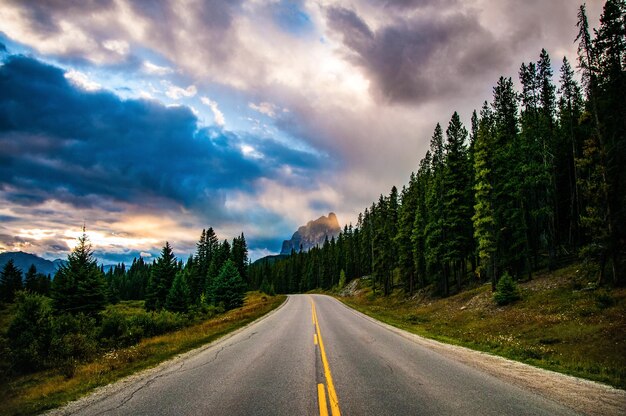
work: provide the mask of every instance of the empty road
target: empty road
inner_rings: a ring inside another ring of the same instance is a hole
[[[57,411],[62,414],[99,415],[383,415],[570,415],[577,414],[569,408],[450,358],[411,340],[346,307],[331,297],[319,295],[293,295],[277,311],[228,338],[217,342],[208,348],[163,366]]]

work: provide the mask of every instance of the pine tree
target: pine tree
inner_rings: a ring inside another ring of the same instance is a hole
[[[472,218],[479,260],[479,266],[477,270],[479,279],[486,277],[492,281],[492,290],[495,290],[497,280],[496,273],[497,256],[496,239],[496,229],[494,209],[493,173],[494,153],[495,149],[493,145],[493,114],[486,101],[482,109],[475,144],[474,163],[475,179],[474,188],[475,212]]]
[[[543,220],[542,228],[546,230],[546,243],[549,255],[549,266],[551,270],[555,267],[556,249],[559,242],[557,231],[558,227],[558,201],[556,197],[556,177],[554,156],[556,151],[554,117],[556,105],[555,87],[552,82],[552,72],[550,59],[546,50],[542,49],[537,66],[538,70],[537,77],[538,77],[540,110],[540,122],[539,129],[541,141],[542,185],[543,185],[541,202],[544,208],[539,210],[539,217]]]
[[[84,228],[83,233],[78,239],[78,244],[68,256],[67,264],[60,267],[53,281],[51,294],[54,302],[54,306],[57,311],[75,314],[82,313],[93,316],[103,310],[107,302],[106,295],[106,282],[102,272],[93,256],[93,252]]]
[[[245,283],[239,274],[235,265],[231,260],[227,260],[222,267],[213,284],[211,292],[213,297],[212,300],[215,305],[223,304],[226,310],[232,309],[243,305],[243,301],[245,296],[246,287]]]
[[[0,273],[0,300],[9,303],[13,302],[16,292],[23,288],[22,275],[22,271],[14,265],[14,259],[9,259]]]
[[[444,165],[444,154],[443,135],[441,127],[437,122],[431,141],[430,150],[431,158],[430,180],[426,196],[427,220],[425,224],[424,235],[424,250],[426,263],[428,272],[437,277],[440,288],[446,297],[449,293],[448,271],[442,261],[444,254],[444,243],[446,238],[444,225],[446,220],[445,216],[443,195],[444,193],[443,181]]]
[[[416,206],[415,218],[411,237],[411,241],[413,245],[413,259],[419,287],[425,287],[427,283],[427,265],[425,253],[426,253],[426,227],[428,219],[428,215],[426,199],[430,182],[430,164],[431,162],[430,151],[427,151],[425,157],[421,160],[417,175]]]
[[[401,203],[398,213],[398,231],[395,239],[398,250],[398,260],[401,276],[405,283],[405,289],[412,295],[415,283],[415,264],[413,260],[413,245],[411,240],[416,213],[418,200],[417,195],[417,176],[412,172],[408,187],[403,188],[401,195]]]
[[[152,269],[147,291],[145,306],[147,310],[161,310],[165,305],[166,299],[178,270],[178,266],[171,247],[167,241],[161,252],[160,256],[156,261]]]
[[[248,260],[248,251],[246,242],[245,237],[242,232],[241,235],[233,239],[231,255],[230,257],[233,262],[237,268],[240,275],[247,284],[248,282],[247,272]]]
[[[455,112],[452,116],[446,131],[447,138],[445,166],[442,179],[443,193],[443,212],[444,220],[443,224],[445,239],[443,243],[443,260],[448,268],[454,275],[458,290],[460,291],[462,277],[466,274],[466,260],[470,254],[472,237],[473,233],[471,220],[472,214],[470,171],[465,143],[467,139],[467,132],[461,123],[459,115]]]
[[[606,205],[606,225],[608,236],[607,242],[608,256],[611,262],[612,282],[615,286],[626,284],[626,275],[622,257],[626,249],[626,175],[624,167],[626,163],[626,101],[624,97],[626,89],[626,0],[607,0],[604,5],[594,44],[595,57],[597,58],[597,112],[602,134],[598,135],[602,149],[601,154],[607,192]]]
[[[516,96],[511,78],[500,77],[499,81],[494,89],[494,100],[492,104],[494,121],[494,144],[495,148],[492,167],[493,205],[495,225],[496,246],[498,255],[497,276],[500,269],[507,270],[517,278],[524,271],[528,272],[527,257],[528,243],[526,233],[526,226],[524,214],[525,208],[525,202],[521,193],[522,183],[520,158],[521,154],[518,132],[517,103]]]
[[[32,293],[37,293],[43,295],[49,295],[51,282],[50,277],[38,272],[35,265],[31,264],[24,278],[24,289]]]
[[[562,174],[557,186],[563,194],[567,189],[567,197],[558,197],[568,202],[562,205],[562,216],[567,224],[567,242],[570,247],[577,247],[581,241],[579,220],[581,208],[580,194],[578,184],[579,173],[575,162],[580,156],[580,151],[582,147],[581,132],[578,121],[580,120],[583,110],[583,99],[581,90],[574,78],[574,73],[567,59],[563,57],[563,62],[561,68],[558,109],[558,129],[560,138],[559,142],[561,147],[557,153],[563,156],[557,159],[560,163],[556,170]]]
[[[189,286],[184,271],[177,272],[167,296],[165,306],[165,308],[171,311],[184,313],[187,312],[191,303],[191,295]]]

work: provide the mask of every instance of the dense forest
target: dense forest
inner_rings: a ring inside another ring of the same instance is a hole
[[[184,327],[242,305],[248,286],[247,278],[248,252],[244,235],[220,243],[213,229],[202,230],[195,255],[190,256],[185,263],[176,259],[170,246],[166,241],[159,257],[150,264],[141,257],[134,260],[128,269],[121,263],[105,273],[103,266],[98,266],[85,230],[64,265],[58,270],[53,279],[40,273],[32,265],[25,276],[11,259],[0,272],[0,307],[13,315],[5,336],[0,336],[0,373],[15,372],[20,373],[46,368],[61,368],[70,375],[78,362],[88,360],[112,348],[136,344],[143,338],[161,334]],[[145,312],[126,316],[109,307],[121,301],[138,301],[145,306]]]
[[[512,79],[501,77],[493,89],[493,100],[472,113],[468,131],[455,111],[445,129],[437,123],[432,136],[429,150],[400,191],[394,186],[388,195],[382,195],[359,215],[356,225],[348,225],[338,237],[306,252],[293,252],[287,259],[275,262],[261,261],[251,266],[249,273],[252,286],[284,293],[302,292],[317,288],[329,289],[357,277],[370,276],[374,289],[388,295],[395,283],[401,283],[407,293],[434,284],[440,294],[446,296],[473,282],[491,282],[494,291],[499,278],[530,279],[534,271],[581,259],[596,271],[599,284],[620,285],[625,284],[624,259],[626,252],[626,42],[626,6],[624,0],[610,0],[605,3],[598,30],[591,33],[584,4],[578,10],[578,65],[583,85],[577,81],[570,62],[563,58],[556,85],[548,51],[542,50],[537,62],[522,63],[519,72],[521,91],[516,91]]]

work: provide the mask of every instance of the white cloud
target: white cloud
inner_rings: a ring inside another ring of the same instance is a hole
[[[105,49],[109,50],[123,56],[129,53],[129,43],[122,40],[117,40],[111,39],[103,42],[102,45]]]
[[[225,121],[224,114],[220,110],[218,106],[217,102],[214,101],[205,96],[201,97],[201,102],[206,105],[210,108],[214,116],[214,121],[216,125],[221,126],[225,126]]]
[[[142,68],[144,72],[155,75],[161,76],[173,73],[175,71],[171,68],[166,66],[160,66],[153,63],[149,61],[144,61],[143,64]]]
[[[263,154],[262,154],[256,150],[253,146],[247,144],[243,144],[240,148],[244,156],[254,159],[259,159],[263,158]]]
[[[168,84],[168,88],[165,94],[170,98],[176,100],[180,99],[184,97],[194,97],[197,93],[197,89],[195,85],[191,85],[186,88],[179,87],[174,85]]]
[[[141,253],[140,251],[140,256],[143,257],[152,257],[152,254],[148,252],[142,251]]]
[[[67,79],[75,85],[85,90],[89,91],[93,91],[101,89],[102,87],[101,85],[89,79],[87,75],[79,71],[73,69],[66,72],[64,76]]]
[[[274,118],[276,114],[277,106],[269,102],[262,102],[258,104],[255,104],[251,102],[249,102],[247,106],[253,110],[266,115],[272,118]]]

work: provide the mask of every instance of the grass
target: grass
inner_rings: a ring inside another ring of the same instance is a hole
[[[267,296],[258,292],[251,292],[247,294],[244,306],[207,320],[174,332],[146,339],[131,347],[113,350],[91,362],[78,365],[72,378],[66,378],[60,370],[50,370],[17,377],[7,382],[0,391],[0,415],[27,415],[36,414],[48,409],[55,408],[84,395],[98,387],[103,386],[146,368],[153,367],[161,362],[215,340],[253,321],[274,309],[284,302],[286,296]],[[142,305],[137,302],[124,302],[113,307],[121,313],[131,314],[135,311],[142,311]]]
[[[145,311],[144,305],[146,301],[140,300],[131,300],[127,301],[121,301],[116,304],[108,304],[105,310],[105,314],[115,312],[123,315],[124,316],[132,316],[141,313]]]
[[[371,288],[364,285],[356,290],[352,296],[338,297],[341,301],[366,314],[399,328],[430,338],[487,352],[555,371],[605,383],[626,390],[626,288],[581,290],[580,266],[574,265],[550,274],[546,273],[536,276],[532,281],[520,284],[522,299],[510,305],[498,307],[493,300],[490,285],[483,285],[444,299],[435,299],[422,294],[407,300],[402,291],[397,290],[387,298],[373,296]]]

